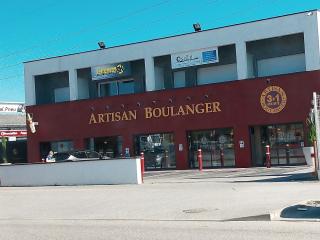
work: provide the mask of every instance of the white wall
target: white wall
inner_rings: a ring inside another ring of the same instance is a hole
[[[141,167],[139,158],[133,158],[131,159],[105,160],[91,161],[64,162],[56,163],[35,164],[13,165],[6,165],[0,166],[0,186],[31,186],[66,185],[84,185],[107,184],[141,184]]]
[[[155,87],[153,57],[167,55],[174,53],[216,46],[222,46],[236,43],[238,79],[245,79],[247,74],[247,58],[241,54],[245,48],[245,42],[275,37],[304,32],[305,47],[306,67],[306,71],[320,69],[320,62],[318,14],[315,10],[312,15],[306,13],[302,13],[285,16],[227,27],[167,38],[127,45],[60,57],[25,63],[26,105],[31,105],[35,103],[33,76],[43,74],[65,71],[112,63],[131,61],[139,59],[145,59],[146,67],[147,91],[152,91]],[[69,81],[76,81],[73,77]],[[71,87],[76,84],[70,84]]]
[[[197,81],[198,85],[223,82],[228,81],[237,80],[237,68],[236,64],[227,64],[229,65],[224,65],[208,67],[204,68],[199,68],[197,74]]]
[[[291,55],[273,58],[263,59],[257,61],[258,78],[259,77],[277,75],[282,74],[298,72],[304,71],[306,70],[305,61],[305,54],[297,54],[295,55]]]

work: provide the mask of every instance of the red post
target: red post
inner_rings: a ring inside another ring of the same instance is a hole
[[[144,162],[144,152],[141,152],[140,161],[141,159],[141,175],[142,181],[143,183],[144,173],[144,167],[145,169]]]
[[[203,167],[202,152],[202,150],[200,149],[198,149],[197,156],[197,158],[199,166],[199,171],[202,171]]]
[[[314,140],[313,145],[314,152],[315,153],[311,154],[312,159],[313,157],[314,167],[314,175],[317,175],[317,170],[318,168],[317,163],[318,165],[318,161],[317,150],[318,152],[317,146],[317,142],[315,141]]]
[[[266,167],[269,168],[271,167],[271,162],[270,149],[270,145],[266,145]]]
[[[220,153],[221,167],[224,167],[224,153],[223,148],[220,148]]]

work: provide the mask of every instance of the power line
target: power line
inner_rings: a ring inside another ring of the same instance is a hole
[[[57,37],[51,40],[46,41],[46,46],[49,44],[66,39],[72,36],[75,36],[81,34],[85,32],[92,31],[92,28],[96,28],[104,25],[113,23],[117,21],[123,20],[129,17],[131,17],[146,11],[153,8],[160,6],[169,2],[173,0],[165,0],[154,4],[137,10],[130,13],[126,15],[121,16],[108,21],[100,24],[84,28],[78,31],[68,34],[68,36],[62,35],[64,36]],[[15,55],[19,55],[19,54],[33,50],[35,48],[41,48],[41,46],[38,42],[38,44],[33,45],[30,47],[1,56],[0,55],[0,59],[2,59]]]
[[[15,78],[19,78],[25,75],[21,74],[17,74],[19,75],[7,76],[9,77],[0,78],[0,81],[11,79]]]
[[[139,26],[116,33],[118,34],[111,35],[111,38],[122,36],[124,32],[126,33],[135,31],[141,29],[141,25],[139,25]],[[172,15],[170,15],[162,18],[160,18],[150,22],[149,20],[148,25],[156,23],[165,20],[163,19],[167,19]],[[77,48],[79,48],[80,44],[80,42],[77,43],[77,44],[67,49],[64,49],[64,53],[66,50],[70,50],[71,51]],[[243,14],[243,11],[241,10],[239,11],[235,11],[231,13],[227,14],[230,15],[234,16],[233,17],[239,14]],[[186,9],[188,10],[181,11],[177,13],[174,13],[174,16],[178,16],[182,15],[190,10],[191,9]],[[171,0],[167,0],[151,6],[152,7],[158,6],[161,4],[163,4],[168,2]],[[249,8],[251,10],[256,8],[259,7],[260,2],[258,1],[256,6],[256,4]],[[1,68],[0,69],[0,70],[11,67],[20,65],[21,63],[17,64],[11,65]],[[212,20],[214,21],[218,20],[223,19],[227,16],[225,14],[223,17],[215,18]],[[205,3],[210,4],[211,4],[219,0],[210,0]],[[140,12],[150,8],[151,7],[146,7],[144,8],[139,10]],[[122,16],[116,19],[124,18],[127,18],[128,16],[127,14],[126,16]],[[138,11],[135,11],[135,13],[136,15]],[[274,1],[279,1],[277,0],[271,0]],[[46,54],[49,56],[50,56],[50,54]],[[99,27],[101,25],[100,23]]]

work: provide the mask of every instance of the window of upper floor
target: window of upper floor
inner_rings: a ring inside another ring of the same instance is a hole
[[[261,77],[305,71],[306,70],[305,55],[304,40],[304,36],[302,32],[297,34],[287,35],[283,36],[247,42],[246,45],[247,50],[248,70],[248,77]]]
[[[111,96],[129,94],[136,93],[140,93],[145,91],[145,69],[144,60],[138,60],[130,62],[109,64],[94,67],[90,68],[78,69],[77,72],[78,99],[91,99],[99,97]]]
[[[61,102],[68,101],[70,100],[69,77],[68,73],[66,70],[65,72],[61,72],[49,74],[35,76],[35,88],[36,100],[36,104],[45,104]]]
[[[237,78],[236,53],[235,46],[236,45],[229,45],[192,51],[179,54],[160,56],[154,58],[155,66],[155,89],[157,90],[174,88],[189,87],[201,85],[236,80]],[[200,64],[197,62],[199,58],[213,59],[217,60],[206,62],[201,62]],[[192,63],[184,63],[184,61],[189,61]],[[174,61],[179,63],[171,63]]]

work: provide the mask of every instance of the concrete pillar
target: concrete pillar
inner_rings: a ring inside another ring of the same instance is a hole
[[[245,79],[249,78],[248,77],[248,63],[246,47],[246,43],[244,42],[237,42],[236,45],[236,56],[237,68],[238,80]]]
[[[77,100],[78,98],[78,87],[77,74],[77,70],[75,69],[71,69],[67,72],[69,72],[69,83],[70,97],[70,101]]]
[[[251,151],[250,140],[249,129],[247,125],[238,125],[234,126],[234,141],[235,159],[235,163],[236,167],[243,168],[251,167]],[[244,141],[244,148],[240,148],[240,141]]]
[[[35,84],[35,80],[34,76],[33,76],[27,72],[26,68],[25,71],[24,75],[25,83],[25,101],[26,106],[36,105],[36,101]]]
[[[320,70],[320,12],[318,11],[313,11],[313,15],[305,16],[309,18],[316,24],[310,24],[310,25],[306,30],[304,33],[305,51],[306,67],[306,71]]]
[[[146,81],[146,91],[154,91],[155,89],[155,75],[154,58],[152,57],[149,57],[145,58],[145,63]]]

